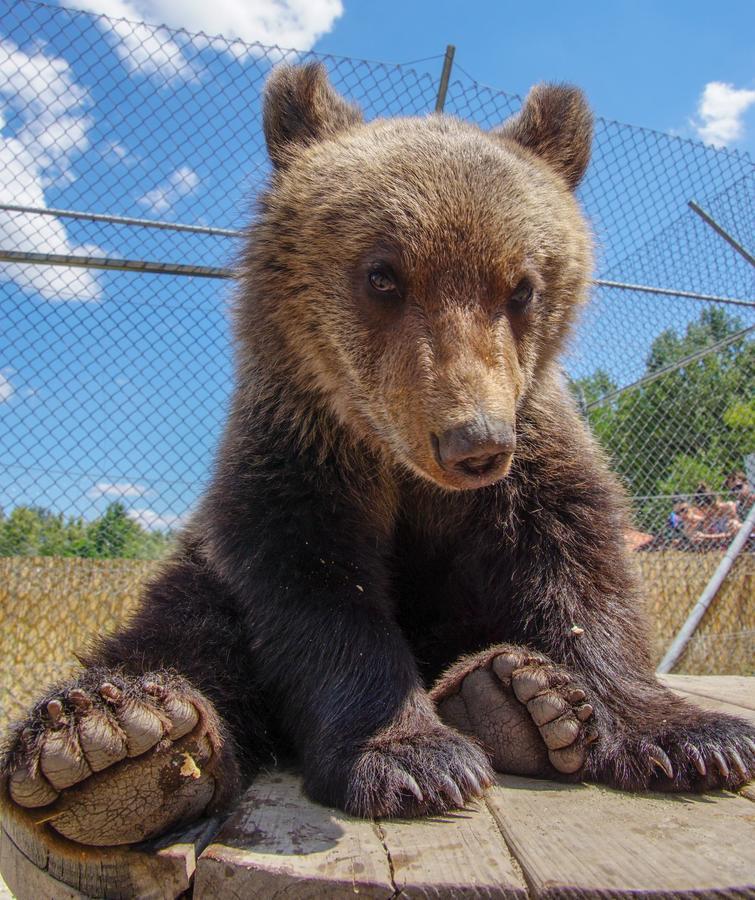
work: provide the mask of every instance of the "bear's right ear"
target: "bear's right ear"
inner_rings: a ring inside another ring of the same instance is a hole
[[[583,93],[578,89],[569,85],[539,84],[530,91],[520,112],[495,130],[496,134],[514,141],[534,153],[559,173],[572,190],[579,184],[589,163],[593,131],[593,117]]]
[[[297,150],[339,133],[363,121],[361,112],[335,92],[328,80],[324,66],[318,62],[302,66],[282,65],[275,68],[267,81],[264,96],[263,127],[270,158],[276,168],[285,168],[295,154]]]

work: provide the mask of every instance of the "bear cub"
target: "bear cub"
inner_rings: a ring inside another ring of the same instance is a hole
[[[518,115],[490,133],[446,115],[364,122],[359,111],[334,92],[320,65],[275,69],[265,90],[264,129],[273,169],[240,264],[235,313],[236,377],[229,418],[208,489],[173,558],[149,587],[133,620],[90,650],[80,676],[52,688],[12,732],[2,766],[4,805],[15,815],[42,816],[53,831],[86,845],[131,844],[230,803],[263,763],[296,759],[310,797],[360,816],[422,815],[460,807],[492,783],[493,770],[554,778],[591,780],[630,790],[694,791],[739,786],[755,773],[755,731],[742,720],[697,708],[669,692],[653,676],[640,600],[621,537],[627,520],[622,494],[566,391],[557,358],[591,283],[591,237],[574,194],[588,163],[593,122],[583,96],[573,87],[534,87]]]

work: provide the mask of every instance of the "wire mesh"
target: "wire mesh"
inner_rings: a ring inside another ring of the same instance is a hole
[[[227,404],[231,375],[226,309],[231,286],[211,280],[13,263],[0,263],[0,444],[0,555],[6,568],[6,622],[19,648],[29,648],[27,629],[46,630],[53,611],[85,617],[81,596],[116,619],[131,602],[150,563],[162,556],[202,490]],[[428,114],[436,106],[437,71],[305,53],[106,18],[27,0],[0,0],[0,88],[4,119],[0,139],[0,203],[81,211],[242,230],[253,214],[253,198],[269,173],[259,119],[261,88],[272,66],[282,60],[323,59],[336,88],[361,105],[367,117]],[[646,579],[658,657],[704,586],[753,497],[755,438],[755,354],[752,338],[755,308],[598,286],[565,359],[575,395],[633,499],[636,529],[627,536]],[[687,206],[693,199],[746,248],[753,249],[755,174],[749,156],[599,118],[592,163],[579,195],[597,238],[597,278],[753,302],[753,268]],[[0,209],[0,250],[129,259],[222,268],[232,266],[239,242],[225,235],[172,231]],[[701,630],[695,671],[753,671],[752,543]],[[478,84],[458,71],[449,82],[445,111],[490,129],[518,110],[522,98]],[[132,560],[132,581],[106,601],[91,579],[111,577],[120,586],[129,567],[122,560]],[[77,587],[66,601],[50,573],[70,585],[73,570]],[[104,623],[93,613],[90,628]]]

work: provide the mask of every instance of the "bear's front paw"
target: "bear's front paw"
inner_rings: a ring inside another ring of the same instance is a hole
[[[112,671],[92,669],[50,693],[15,730],[0,768],[5,793],[17,807],[33,811],[34,821],[47,823],[58,833],[77,842],[94,845],[113,845],[137,842],[153,836],[182,821],[201,815],[218,789],[215,769],[220,751],[219,723],[211,704],[181,678],[164,672],[135,678]]]
[[[475,655],[462,658],[439,681],[430,693],[443,720],[480,741],[488,752],[496,770],[510,774],[551,777],[557,774],[575,776],[582,768],[599,733],[593,723],[593,706],[575,676],[537,652],[516,645],[498,645]]]
[[[588,763],[587,777],[624,789],[674,791],[700,791],[716,789],[737,789],[755,776],[755,729],[745,721],[724,715],[709,714],[691,707],[688,721],[669,720],[646,732],[637,729],[627,733],[623,728],[617,735],[608,731]]]
[[[364,748],[351,771],[348,783],[345,807],[347,812],[363,817],[421,816],[463,807],[470,798],[478,796],[493,783],[493,773],[485,754],[477,745],[455,731],[442,725],[436,725],[428,729],[402,733],[396,729],[371,739]]]

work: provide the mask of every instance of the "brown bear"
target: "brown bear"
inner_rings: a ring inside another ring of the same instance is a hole
[[[697,709],[655,681],[637,592],[621,537],[627,518],[622,495],[564,386],[557,358],[590,285],[591,240],[574,192],[588,164],[592,118],[579,90],[561,86],[536,86],[519,115],[491,133],[447,116],[365,122],[329,85],[321,66],[279,67],[267,85],[263,125],[274,170],[240,264],[236,311],[236,379],[230,415],[209,488],[180,545],[127,627],[97,643],[80,677],[52,689],[12,733],[3,765],[7,805],[34,811],[60,834],[90,844],[130,843],[231,802],[262,763],[295,758],[311,798],[361,816],[419,815],[459,807],[491,783],[493,770],[600,782],[626,789],[693,790],[739,786],[755,772],[755,732],[742,720]]]

